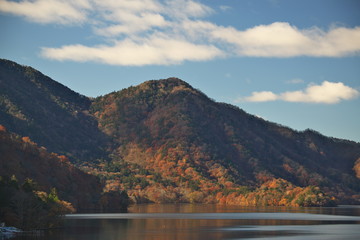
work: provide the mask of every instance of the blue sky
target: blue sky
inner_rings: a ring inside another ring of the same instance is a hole
[[[298,130],[310,128],[329,136],[360,141],[360,1],[354,0],[221,0],[171,0],[167,1],[155,0],[22,0],[18,1],[0,0],[0,57],[33,67],[57,81],[84,95],[94,97],[141,83],[147,80],[179,77],[217,101],[230,103],[264,119],[282,124]]]

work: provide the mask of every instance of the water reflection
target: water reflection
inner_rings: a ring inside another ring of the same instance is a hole
[[[203,240],[234,239],[324,239],[359,239],[360,233],[360,209],[349,206],[344,206],[337,208],[255,208],[229,207],[214,205],[193,205],[189,204],[167,205],[157,205],[137,205],[130,208],[128,214],[88,215],[78,218],[74,215],[66,220],[65,228],[49,232],[42,238],[35,239],[51,239],[58,240],[63,239],[76,240],[80,239],[97,240],[136,240],[140,239],[151,240],[176,240],[199,239]]]
[[[298,240],[309,239],[332,239],[336,240],[341,239],[359,239],[359,228],[353,225],[343,224],[337,225],[291,225],[269,226],[242,226],[222,229],[222,231],[238,232],[246,232],[252,236],[261,233],[266,236],[267,239],[271,238],[291,240],[300,239]],[[264,235],[260,237],[251,237],[251,239],[263,239]]]
[[[219,219],[254,220],[277,220],[320,221],[360,221],[360,216],[352,216],[330,215],[325,214],[293,213],[288,213],[282,212],[278,213],[274,212],[275,213],[125,213],[103,214],[74,214],[66,215],[66,219],[133,219],[174,219],[178,220],[183,219]]]

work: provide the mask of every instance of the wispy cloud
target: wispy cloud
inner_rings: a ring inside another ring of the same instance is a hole
[[[316,27],[301,30],[285,22],[276,22],[269,25],[262,25],[251,28],[244,31],[240,31],[232,27],[215,27],[210,33],[213,38],[221,40],[230,44],[235,48],[237,55],[242,56],[265,57],[294,57],[301,56],[324,57],[339,57],[359,53],[360,49],[360,27],[352,28],[348,28],[340,27],[331,29],[327,32]]]
[[[226,5],[222,5],[218,8],[220,8],[220,10],[224,11],[224,12],[229,10],[233,8],[231,7]]]
[[[277,94],[270,91],[253,92],[251,96],[243,98],[238,99],[237,102],[245,101],[250,102],[265,102],[279,100],[289,102],[317,103],[328,104],[334,104],[344,100],[348,100],[356,98],[360,95],[359,91],[355,89],[345,85],[341,82],[334,82],[324,81],[321,85],[317,85],[311,84],[306,89],[297,91],[290,91]]]
[[[144,65],[177,64],[187,61],[206,61],[216,58],[229,56],[252,57],[296,57],[300,56],[317,57],[343,57],[360,53],[360,27],[349,28],[341,27],[335,27],[325,30],[315,27],[308,29],[300,29],[286,22],[277,22],[267,25],[261,25],[241,30],[230,26],[226,27],[205,20],[207,16],[213,14],[215,10],[206,5],[194,0],[119,0],[26,0],[18,1],[0,0],[0,11],[24,17],[30,21],[46,24],[61,24],[65,26],[80,24],[90,26],[94,34],[103,38],[103,43],[99,45],[87,46],[80,44],[73,44],[62,46],[42,47],[41,55],[54,60],[93,61],[118,65]],[[223,11],[228,9],[225,5],[220,7]]]
[[[165,65],[178,64],[184,61],[202,61],[211,59],[222,56],[222,52],[214,46],[200,45],[185,41],[158,37],[153,37],[148,39],[144,39],[140,42],[136,42],[129,39],[117,42],[113,46],[102,45],[90,47],[82,45],[69,45],[58,48],[43,48],[42,53],[44,57],[61,61],[70,60],[81,62],[92,61],[104,63],[112,65],[127,65],[131,66],[154,65]]]
[[[299,84],[304,83],[304,80],[299,78],[293,78],[295,79],[291,79],[285,82],[288,84]]]
[[[260,92],[253,92],[251,96],[243,98],[237,100],[237,102],[243,101],[254,102],[261,102],[274,101],[279,99],[279,96],[270,91],[262,91]]]
[[[90,3],[86,0],[63,1],[57,0],[50,0],[18,1],[14,1],[0,0],[0,11],[24,17],[30,21],[46,24],[50,23],[63,24],[76,24],[84,22],[88,18],[87,13],[91,7]]]

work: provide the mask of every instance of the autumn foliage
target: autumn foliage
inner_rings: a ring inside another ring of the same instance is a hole
[[[326,137],[313,130],[296,131],[284,126],[264,120],[229,104],[215,102],[199,90],[176,78],[150,81],[96,98],[88,98],[76,93],[30,67],[21,66],[11,61],[0,60],[0,125],[0,141],[0,174],[14,174],[22,181],[29,177],[39,183],[45,192],[56,186],[59,197],[73,204],[76,209],[91,208],[97,206],[103,210],[118,209],[121,204],[127,202],[126,193],[134,203],[151,202],[190,202],[250,205],[330,205],[329,196],[334,196],[336,203],[359,204],[360,186],[360,143]],[[10,136],[7,132],[13,132],[23,136]],[[87,175],[78,168],[92,175]]]
[[[220,192],[217,194],[216,198],[220,204],[248,206],[291,206],[296,207],[303,206],[301,207],[320,206],[332,206],[336,205],[334,199],[327,196],[317,187],[311,186],[303,188],[295,186],[283,179],[273,179],[263,184],[257,189],[254,191],[246,193],[240,193],[235,191],[226,195]]]
[[[98,120],[100,129],[113,139],[110,160],[105,160],[98,164],[84,164],[84,170],[99,176],[107,182],[106,188],[126,190],[133,202],[191,202],[237,204],[242,205],[284,205],[288,206],[323,205],[330,204],[327,197],[321,200],[304,197],[309,195],[326,196],[314,193],[323,189],[330,195],[337,195],[344,199],[347,193],[354,193],[360,190],[356,185],[357,181],[354,177],[352,167],[346,169],[329,167],[334,172],[343,171],[347,173],[341,176],[354,184],[334,189],[327,187],[330,181],[337,185],[334,177],[330,177],[327,169],[320,166],[327,161],[330,165],[337,162],[330,154],[325,157],[327,150],[331,151],[336,143],[310,130],[302,133],[254,117],[233,106],[214,102],[202,93],[179,79],[172,78],[164,80],[151,81],[97,98],[93,103],[91,111]],[[287,181],[286,187],[279,191],[262,185],[274,181]],[[360,155],[357,145],[345,159],[350,163],[353,155]],[[308,189],[310,185],[315,187]],[[308,159],[318,159],[313,161]]]
[[[65,211],[69,202],[69,210],[73,207],[78,211],[95,210],[108,209],[112,207],[105,204],[100,204],[101,197],[108,194],[103,192],[103,187],[99,179],[80,170],[69,162],[69,158],[65,156],[47,152],[46,148],[40,147],[28,137],[21,137],[15,134],[4,131],[0,133],[0,175],[5,179],[14,176],[20,183],[24,181],[29,185],[28,179],[32,179],[31,181],[36,182],[36,190],[40,198],[46,199],[48,193],[56,189],[56,194],[53,195],[59,196],[56,207],[58,209],[54,212],[61,212],[63,207]],[[113,195],[112,199],[118,200],[119,204],[114,206],[114,208],[126,208],[128,203],[121,198],[116,198]],[[11,196],[10,192],[4,193]]]

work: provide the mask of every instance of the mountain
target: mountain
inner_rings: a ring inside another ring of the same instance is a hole
[[[318,186],[327,193],[343,201],[359,200],[360,182],[353,169],[355,162],[360,156],[360,144],[354,142],[326,137],[312,130],[300,132],[264,120],[249,114],[238,108],[228,104],[214,102],[201,92],[180,79],[172,78],[164,80],[151,81],[97,98],[92,104],[91,112],[98,120],[100,129],[114,140],[112,155],[114,159],[135,165],[144,170],[142,174],[148,177],[136,191],[129,190],[130,195],[137,194],[141,188],[148,199],[164,198],[159,201],[172,201],[182,196],[190,202],[192,193],[203,200],[209,197],[210,192],[226,189],[237,189],[241,186],[255,188],[272,179],[280,178],[299,186],[305,187],[311,185]],[[148,196],[154,193],[153,185],[165,196]],[[152,176],[157,176],[158,182]]]
[[[118,192],[125,189],[133,202],[206,202],[245,205],[286,205],[299,206],[329,205],[334,200],[338,203],[359,203],[360,187],[360,144],[350,141],[326,137],[311,129],[301,132],[265,120],[249,114],[235,106],[213,101],[203,93],[177,78],[150,81],[93,99],[82,96],[33,69],[5,60],[0,60],[0,123],[11,131],[24,136],[28,136],[40,146],[44,146],[50,151],[65,155],[81,169],[100,178],[105,184],[104,191]],[[108,204],[113,200],[107,199]]]
[[[65,154],[73,159],[80,159],[89,161],[101,156],[104,151],[106,140],[104,135],[98,130],[96,122],[88,112],[89,106],[92,104],[90,99],[75,92],[30,67],[22,66],[7,60],[0,60],[0,124],[4,125],[9,131],[18,133],[19,135],[28,136],[35,142],[51,151],[61,154]]]

